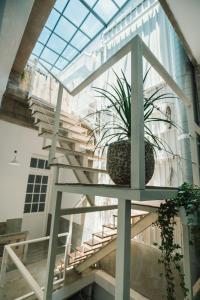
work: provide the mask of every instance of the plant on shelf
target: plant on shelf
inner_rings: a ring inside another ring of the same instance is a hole
[[[182,289],[185,297],[188,295],[188,290],[185,284],[184,278],[184,274],[182,268],[182,264],[183,256],[181,252],[181,248],[179,244],[175,243],[174,238],[174,228],[176,224],[176,220],[175,218],[179,214],[180,208],[184,208],[186,213],[187,219],[189,225],[195,224],[194,221],[197,214],[200,210],[200,188],[188,183],[184,183],[179,189],[177,195],[172,199],[167,200],[162,204],[160,206],[158,210],[158,218],[154,225],[159,226],[161,233],[161,244],[159,245],[155,243],[156,247],[157,245],[161,251],[161,256],[159,259],[159,263],[163,264],[164,268],[164,275],[166,279],[167,287],[167,300],[176,300],[175,295],[174,269],[178,272],[180,280],[180,286]]]
[[[126,185],[130,185],[131,145],[131,137],[133,134],[131,131],[131,86],[122,70],[122,76],[120,77],[114,72],[116,79],[116,85],[107,83],[108,89],[104,89],[97,87],[92,88],[98,93],[97,97],[108,100],[109,105],[105,108],[97,111],[86,116],[85,119],[93,115],[99,115],[102,113],[106,114],[110,120],[104,122],[96,127],[90,132],[92,135],[96,132],[100,133],[100,138],[96,145],[96,148],[108,146],[107,157],[107,169],[108,173],[115,184]],[[144,129],[145,137],[144,135],[145,143],[145,184],[149,181],[153,175],[155,165],[154,154],[155,146],[159,149],[165,148],[166,146],[165,142],[153,134],[149,126],[150,122],[160,122],[167,123],[171,125],[174,125],[173,121],[164,116],[164,118],[152,116],[153,111],[158,108],[156,105],[159,101],[174,97],[168,93],[161,93],[161,87],[148,96],[144,94]],[[143,84],[147,77],[149,70],[145,74],[143,81]]]

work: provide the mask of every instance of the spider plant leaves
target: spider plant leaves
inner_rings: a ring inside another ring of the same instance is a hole
[[[114,71],[116,79],[116,83],[114,84],[107,83],[108,89],[101,88],[97,87],[93,87],[94,91],[98,94],[96,96],[99,98],[107,99],[109,103],[107,107],[96,111],[90,114],[85,117],[86,118],[93,116],[97,114],[106,114],[107,116],[112,118],[112,122],[104,122],[104,124],[101,123],[90,132],[93,134],[96,132],[100,133],[98,142],[96,146],[103,144],[103,148],[104,147],[113,140],[122,140],[131,138],[131,96],[132,88],[127,79],[123,71],[121,71],[122,76],[120,76]],[[162,93],[163,87],[157,89],[150,95],[144,92],[144,102],[143,106],[144,112],[144,129],[145,139],[154,146],[154,148],[160,149],[162,148],[166,149],[166,145],[161,139],[154,135],[150,128],[149,129],[149,124],[155,122],[162,122],[176,127],[175,123],[166,116],[166,118],[158,117],[152,115],[155,109],[161,112],[157,104],[160,101],[168,99],[176,98],[170,93]],[[146,73],[143,79],[143,85],[150,71],[150,67]]]

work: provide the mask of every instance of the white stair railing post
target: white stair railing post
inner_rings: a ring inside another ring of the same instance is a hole
[[[6,247],[4,247],[4,249],[2,261],[1,267],[0,280],[0,287],[3,287],[5,283],[5,280],[7,268],[8,257],[8,253],[6,249]]]
[[[53,133],[52,144],[49,153],[49,163],[53,162],[53,161],[55,158],[56,148],[58,140],[59,126],[60,115],[62,103],[63,89],[63,87],[60,83],[59,86],[57,99],[57,102],[55,116],[53,128]]]
[[[145,189],[145,166],[144,133],[144,113],[143,102],[144,104],[143,95],[143,65],[142,48],[142,44],[138,35],[134,40],[132,44],[131,53],[131,114],[131,188],[136,189]]]
[[[49,246],[47,264],[47,279],[45,287],[44,300],[51,300],[52,298],[53,287],[54,273],[55,263],[56,259],[57,247],[58,236],[59,228],[60,212],[62,199],[62,192],[57,192],[57,197],[54,201],[53,209],[52,212],[51,231],[50,235]]]
[[[131,258],[130,260],[131,248],[131,200],[118,199],[118,215],[117,236],[116,259],[116,272],[115,279],[116,277],[115,292],[115,300],[130,300],[130,266]]]

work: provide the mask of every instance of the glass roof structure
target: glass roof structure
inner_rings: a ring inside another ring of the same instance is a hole
[[[38,59],[51,71],[57,73],[63,70],[99,35],[117,15],[120,11],[130,0],[57,0],[41,33],[31,55],[31,59]]]

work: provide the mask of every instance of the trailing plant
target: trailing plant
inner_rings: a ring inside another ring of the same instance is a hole
[[[97,149],[100,145],[104,147],[108,145],[113,141],[127,140],[131,138],[131,86],[128,81],[123,71],[121,71],[122,75],[120,78],[115,71],[114,73],[116,78],[116,84],[112,84],[106,83],[109,89],[105,89],[97,87],[92,88],[96,91],[98,98],[109,100],[108,101],[109,104],[106,107],[88,115],[84,118],[88,118],[94,115],[99,115],[104,112],[111,119],[100,124],[98,124],[90,133],[93,138],[94,133],[96,132],[100,133],[100,138],[96,146]],[[159,149],[166,148],[167,144],[162,140],[158,137],[154,135],[149,126],[150,122],[160,122],[175,126],[173,121],[166,117],[165,118],[152,116],[153,111],[158,108],[156,104],[160,101],[163,100],[174,98],[171,93],[161,93],[162,87],[147,96],[144,92],[144,129],[145,141],[151,144],[155,147]],[[147,77],[150,69],[146,73],[143,80],[143,85]]]
[[[184,275],[181,264],[182,264],[183,255],[181,253],[181,249],[180,245],[174,242],[174,228],[176,224],[175,216],[178,216],[179,209],[182,207],[185,209],[186,215],[188,219],[189,224],[192,224],[193,220],[194,213],[200,209],[200,188],[188,183],[184,183],[179,189],[177,195],[172,199],[167,199],[165,203],[161,204],[158,210],[158,218],[154,225],[159,227],[161,231],[161,244],[158,246],[161,251],[161,256],[158,262],[164,265],[164,275],[166,279],[167,287],[167,300],[176,300],[175,295],[174,269],[178,272],[180,280],[180,285],[186,298],[188,291],[186,287],[184,279]],[[155,245],[159,245],[156,242]]]

